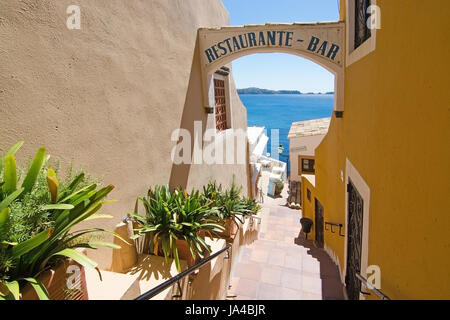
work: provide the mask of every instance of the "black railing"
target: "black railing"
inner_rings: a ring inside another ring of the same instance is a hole
[[[371,284],[363,277],[358,273],[356,273],[356,277],[369,289],[375,293],[381,300],[390,300],[390,298],[386,295],[376,288]],[[367,294],[366,292],[365,294]]]
[[[185,277],[189,275],[223,253],[223,252],[227,251],[228,253],[227,257],[229,258],[229,251],[231,248],[231,244],[227,244],[226,247],[203,259],[200,262],[184,271],[169,279],[163,283],[146,292],[135,299],[136,300],[148,300],[165,290],[173,284],[177,283],[180,293],[172,297],[181,298],[182,296],[181,286],[179,282]]]

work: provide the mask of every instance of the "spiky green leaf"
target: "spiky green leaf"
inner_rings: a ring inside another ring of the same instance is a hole
[[[43,231],[31,238],[21,243],[20,243],[12,248],[12,256],[16,258],[17,258],[30,251],[37,247],[47,240],[53,234],[54,228],[50,228],[48,229]]]
[[[72,259],[85,267],[90,268],[96,268],[98,264],[94,261],[89,258],[85,255],[73,249],[67,248],[54,254],[52,255],[56,256],[59,255],[67,257]]]
[[[22,184],[22,188],[24,188],[24,193],[26,193],[31,192],[31,191],[35,184],[36,180],[44,162],[45,156],[45,149],[46,148],[43,147],[39,148],[35,156],[26,176]]]
[[[50,297],[48,292],[44,285],[39,281],[33,278],[24,278],[24,280],[28,281],[35,291],[38,296],[40,300],[50,300]]]
[[[5,160],[5,163],[3,175],[3,181],[4,183],[2,187],[4,193],[6,194],[10,194],[17,190],[17,173],[16,160],[14,156],[15,155],[8,155]]]

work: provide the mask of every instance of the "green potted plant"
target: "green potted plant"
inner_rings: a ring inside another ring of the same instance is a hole
[[[222,192],[217,195],[217,199],[215,203],[218,208],[217,215],[218,220],[224,228],[224,230],[221,234],[222,237],[228,238],[232,238],[236,235],[239,228],[239,225],[244,223],[243,216],[249,214],[250,212],[242,201],[241,197],[241,193],[242,187],[236,187],[234,180],[229,190]]]
[[[201,194],[202,200],[204,204],[208,204],[212,207],[215,207],[217,203],[218,198],[222,192],[222,185],[218,185],[215,181],[211,181],[205,186],[203,186],[203,193]]]
[[[283,184],[282,180],[278,179],[275,182],[275,195],[280,195],[284,187],[284,182]]]
[[[149,188],[147,197],[137,198],[142,202],[145,209],[145,215],[140,215],[136,212],[130,214],[135,220],[138,227],[134,229],[136,233],[134,239],[144,236],[148,239],[148,253],[174,259],[178,271],[181,272],[180,259],[186,260],[189,266],[194,265],[198,259],[204,257],[204,252],[211,252],[210,247],[205,243],[203,232],[211,236],[224,229],[214,219],[217,209],[211,206],[210,202],[205,203],[204,199],[198,191],[188,194],[184,191],[177,189],[171,192],[168,186],[155,186],[154,190]]]
[[[247,211],[248,209],[248,214],[251,215],[257,215],[260,210],[261,210],[261,206],[259,205],[255,199],[249,198],[244,197],[243,199],[242,197],[242,203],[244,206]]]
[[[23,176],[22,170],[17,168],[15,154],[24,142],[19,142],[8,151],[0,160],[0,300],[11,299],[20,299],[24,292],[32,288],[39,299],[49,299],[52,295],[51,288],[46,288],[41,281],[50,270],[55,270],[70,259],[83,267],[97,268],[97,264],[76,248],[86,248],[95,249],[100,245],[115,248],[120,248],[116,244],[93,240],[90,236],[109,231],[99,228],[84,229],[76,231],[70,231],[73,227],[84,221],[91,219],[111,217],[95,213],[108,201],[103,200],[113,188],[112,184],[100,189],[96,183],[90,183],[83,171],[71,176],[66,180],[59,180],[54,170],[48,167],[49,156],[46,156],[45,149],[40,147],[27,171]],[[59,290],[66,283],[56,283],[53,281],[51,286]]]

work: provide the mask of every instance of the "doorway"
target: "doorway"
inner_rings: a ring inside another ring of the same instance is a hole
[[[315,241],[316,247],[321,248],[325,247],[324,246],[324,210],[322,205],[319,200],[315,197]]]
[[[348,215],[347,232],[348,236],[347,243],[347,264],[345,281],[348,298],[351,300],[359,300],[361,289],[361,282],[356,276],[356,274],[360,274],[361,270],[362,250],[363,216],[364,202],[362,197],[350,178],[347,186],[348,198]]]

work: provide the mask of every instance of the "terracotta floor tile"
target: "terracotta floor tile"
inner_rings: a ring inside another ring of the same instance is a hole
[[[234,300],[256,300],[256,298],[255,297],[251,297],[240,295],[241,296],[237,296]]]
[[[248,279],[253,280],[259,280],[261,276],[261,271],[262,267],[261,264],[249,262],[242,262],[240,263],[239,263],[235,266],[234,275],[236,277]]]
[[[279,266],[284,266],[285,260],[285,255],[286,255],[282,250],[278,249],[272,249],[269,253],[267,262],[269,266],[270,265]]]
[[[302,295],[303,295],[303,299],[306,300],[322,300],[322,296],[320,294],[316,294],[305,292],[303,292]]]
[[[234,276],[233,276],[230,282],[229,289],[229,290],[234,292],[237,287],[239,280],[239,278]]]
[[[302,275],[301,284],[302,291],[305,292],[321,295],[322,293],[322,282],[320,278]]]
[[[234,292],[238,297],[240,296],[244,296],[252,298],[253,297],[257,297],[258,288],[259,286],[259,282],[254,280],[240,278],[238,283],[234,291]]]
[[[261,284],[258,291],[257,298],[259,300],[280,300],[280,298],[282,294],[282,288],[278,286],[269,284],[261,283]]]
[[[302,271],[302,259],[303,259],[301,255],[295,255],[287,254],[286,253],[284,266],[288,268],[294,269],[300,271]]]
[[[262,263],[267,263],[268,255],[268,251],[266,250],[257,249],[253,249],[251,255],[251,261]]]
[[[302,289],[302,276],[301,272],[296,273],[284,271],[281,276],[281,283],[282,287],[296,290],[301,291]]]
[[[300,235],[301,226],[299,222],[302,215],[300,210],[294,210],[284,206],[285,200],[281,198],[275,199],[266,197],[260,216],[263,220],[259,228],[259,233],[252,242],[247,243],[239,254],[239,259],[233,270],[233,276],[229,293],[237,296],[229,299],[240,300],[258,299],[262,300],[271,299],[278,300],[282,299],[295,300],[343,299],[342,288],[338,269],[324,250],[315,248],[310,240],[305,240],[304,235]]]
[[[300,291],[287,288],[282,287],[284,288],[281,288],[281,299],[286,300],[303,300],[303,293]]]
[[[302,259],[302,270],[309,273],[316,274],[320,274],[320,264],[317,260],[309,259]]]
[[[261,272],[261,276],[260,281],[263,283],[274,285],[281,285],[281,283],[282,269],[271,267],[264,267]]]

